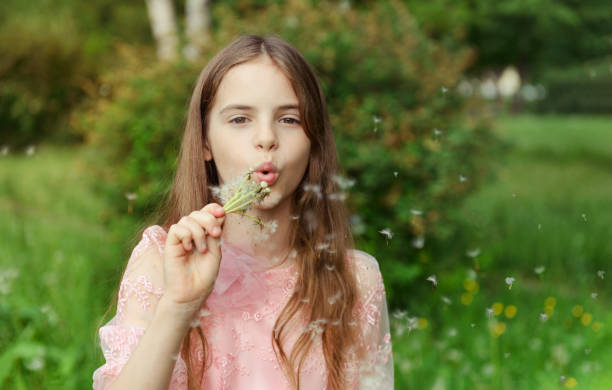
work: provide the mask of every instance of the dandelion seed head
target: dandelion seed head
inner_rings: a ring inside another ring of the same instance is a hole
[[[598,270],[597,272],[597,276],[601,279],[603,280],[605,275],[605,271],[603,270]]]
[[[543,273],[545,271],[545,267],[543,266],[539,266],[535,268],[534,267],[534,272],[539,275]]]

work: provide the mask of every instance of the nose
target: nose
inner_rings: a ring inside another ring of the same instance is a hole
[[[263,122],[257,129],[254,136],[254,144],[258,150],[270,151],[278,147],[278,141],[276,131],[274,127],[273,123],[267,123]]]

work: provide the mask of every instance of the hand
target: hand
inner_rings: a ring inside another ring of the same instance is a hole
[[[181,218],[178,223],[171,225],[166,239],[164,251],[164,296],[168,301],[189,311],[195,312],[212,291],[218,274],[221,257],[220,239],[222,232],[222,226],[225,219],[225,211],[219,204],[211,203],[201,209]]]

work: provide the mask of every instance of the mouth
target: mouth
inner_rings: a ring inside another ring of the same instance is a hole
[[[266,182],[270,186],[274,184],[278,177],[278,172],[276,166],[270,162],[266,162],[261,164],[256,168],[254,173],[256,178],[261,182]]]

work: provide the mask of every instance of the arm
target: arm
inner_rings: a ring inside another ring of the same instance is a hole
[[[389,321],[385,289],[382,276],[379,269],[378,263],[374,257],[362,251],[355,251],[354,256],[359,289],[361,293],[356,313],[362,336],[361,346],[366,353],[359,365],[359,382],[360,388],[375,389],[394,389],[394,369]]]

